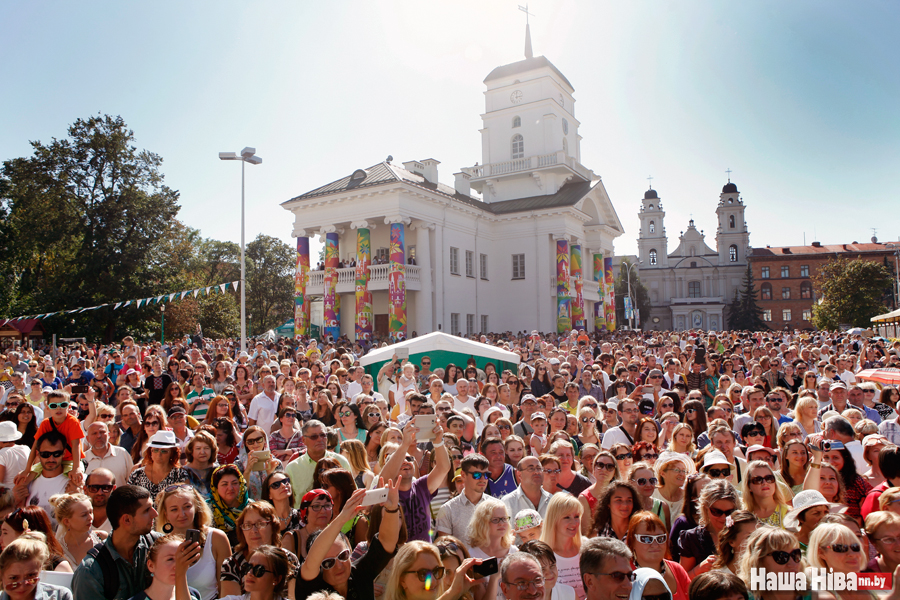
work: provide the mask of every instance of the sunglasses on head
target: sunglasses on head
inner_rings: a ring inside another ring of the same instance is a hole
[[[351,553],[349,549],[345,549],[339,553],[336,557],[324,559],[321,564],[322,568],[325,570],[329,570],[334,567],[337,561],[344,562],[349,560]]]
[[[769,554],[777,564],[782,565],[787,564],[789,560],[793,560],[796,563],[800,563],[802,556],[802,551],[798,548],[790,552],[784,551],[774,551]]]

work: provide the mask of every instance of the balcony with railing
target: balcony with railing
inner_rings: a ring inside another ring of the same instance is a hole
[[[473,183],[486,179],[515,172],[536,170],[561,166],[569,169],[589,181],[593,178],[593,173],[582,165],[573,157],[562,151],[553,153],[522,158],[503,162],[480,165],[461,169],[470,176]]]
[[[387,290],[390,268],[389,264],[369,265],[369,280],[368,285],[370,291]],[[355,292],[356,278],[356,267],[337,269],[337,278],[336,289],[337,293],[346,293]],[[414,265],[405,265],[405,276],[406,288],[410,291],[418,291],[422,289],[421,280],[421,271],[422,267]],[[320,296],[324,295],[324,271],[308,271],[307,294]]]
[[[589,301],[596,302],[600,301],[599,288],[598,284],[592,280],[582,279],[582,296],[584,300]],[[575,296],[575,290],[576,278],[570,276],[569,289],[570,295],[573,299]],[[557,285],[555,277],[551,277],[551,294],[555,295],[557,290]]]

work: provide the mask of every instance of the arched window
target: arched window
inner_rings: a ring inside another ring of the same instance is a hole
[[[737,246],[732,244],[729,248],[729,258],[730,262],[737,262],[738,258],[738,253]]]
[[[524,157],[524,137],[520,134],[516,134],[512,139],[512,144],[511,148],[512,152],[512,159],[518,159]]]
[[[656,265],[657,263],[657,250],[655,249],[651,249],[649,253],[649,264],[652,265]]]
[[[519,116],[515,116],[512,122],[512,126],[513,128],[517,128],[521,126],[521,119]]]
[[[763,283],[761,286],[761,300],[772,300],[772,287],[770,283]]]
[[[735,219],[734,215],[730,215],[729,218],[729,227],[732,229],[736,228],[735,227]]]
[[[802,299],[812,299],[813,295],[813,288],[812,283],[808,281],[801,282],[800,293]]]
[[[655,221],[651,220],[649,223],[649,233],[655,233]]]
[[[699,281],[690,281],[688,289],[690,299],[691,298],[697,298],[701,297],[701,290],[700,292],[701,287]]]

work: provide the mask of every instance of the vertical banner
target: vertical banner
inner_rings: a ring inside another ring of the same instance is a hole
[[[340,329],[336,307],[337,268],[339,263],[339,233],[327,233],[325,243],[324,297],[323,305],[324,319],[324,335],[327,339],[330,335],[334,340],[340,336]]]
[[[390,265],[388,289],[389,297],[389,333],[392,341],[398,341],[406,339],[407,318],[406,311],[405,266],[405,236],[403,223],[392,223],[390,230]]]
[[[586,329],[584,308],[583,287],[582,250],[581,245],[571,245],[571,275],[574,280],[575,290],[574,303],[572,306],[572,314],[573,328],[578,329]]]
[[[613,257],[604,257],[604,275],[607,295],[606,306],[606,325],[608,331],[614,331],[616,327],[614,278],[613,271]]]
[[[366,228],[358,228],[357,233],[357,258],[355,292],[356,307],[355,316],[355,331],[357,340],[371,340],[373,321],[372,297],[368,290],[369,270],[371,259],[370,230]]]
[[[564,333],[569,331],[572,327],[571,311],[569,293],[569,249],[567,240],[556,240],[557,254],[556,258],[557,264],[557,329],[558,333]]]
[[[297,251],[295,275],[295,308],[294,313],[295,337],[309,335],[310,303],[306,295],[307,278],[310,266],[309,247],[309,237],[297,237]]]
[[[598,289],[599,301],[594,304],[594,331],[606,331],[605,308],[606,301],[605,286],[604,262],[602,253],[595,253],[593,256],[593,280],[597,283]]]

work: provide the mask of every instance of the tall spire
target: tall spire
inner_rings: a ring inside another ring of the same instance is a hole
[[[526,24],[525,49],[525,55],[526,59],[533,58],[533,53],[531,40],[530,29],[530,25]]]

